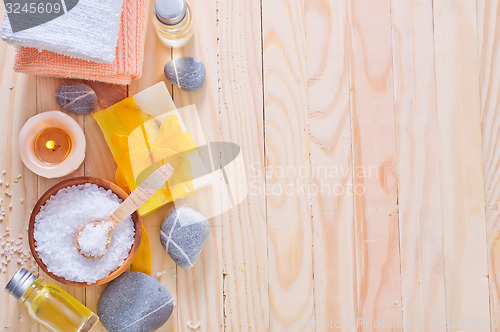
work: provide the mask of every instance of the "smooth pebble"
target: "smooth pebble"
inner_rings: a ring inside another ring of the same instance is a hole
[[[166,77],[170,82],[186,92],[193,92],[198,90],[202,87],[205,80],[206,72],[204,64],[198,59],[191,57],[184,57],[175,59],[167,63],[164,68],[164,73]]]
[[[189,207],[185,206],[178,209],[172,210],[165,218],[161,226],[160,240],[164,248],[177,265],[184,269],[188,269],[192,268],[199,257],[210,232],[210,223],[204,216],[197,211]]]
[[[137,272],[126,272],[108,284],[98,301],[97,313],[103,326],[110,332],[149,332],[157,330],[167,322],[173,311],[174,301],[168,290],[161,284],[153,278],[143,273]]]
[[[55,96],[56,102],[64,109],[70,112],[77,114],[86,114],[92,111],[96,107],[98,99],[96,94],[93,89],[82,83],[72,82],[70,83],[62,84],[56,89]]]

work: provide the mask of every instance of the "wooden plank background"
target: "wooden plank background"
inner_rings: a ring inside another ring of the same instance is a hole
[[[500,5],[496,1],[476,0],[260,0],[221,0],[213,1],[189,0],[195,19],[195,36],[183,49],[173,49],[161,45],[149,21],[143,75],[128,87],[89,82],[99,96],[99,111],[164,79],[162,66],[172,58],[195,55],[207,65],[207,81],[200,91],[189,94],[167,84],[178,108],[195,104],[207,141],[229,141],[240,145],[245,164],[249,195],[240,205],[211,219],[212,232],[200,259],[192,271],[178,269],[161,247],[158,231],[167,207],[144,219],[153,251],[153,275],[176,297],[173,315],[159,331],[190,331],[187,321],[201,322],[198,331],[500,331],[500,175],[499,168],[500,96]],[[38,178],[23,166],[17,151],[17,135],[24,122],[35,114],[59,108],[54,99],[54,91],[64,80],[13,73],[13,48],[2,42],[0,46],[0,172],[0,179],[11,184],[12,199],[4,195],[5,183],[0,189],[7,218],[0,224],[0,234],[23,235],[23,245],[27,249],[26,227],[32,207],[45,190],[58,181]],[[114,180],[115,165],[96,124],[90,116],[74,116],[87,136],[87,159],[72,176],[85,174]],[[0,292],[0,328],[4,331],[42,331],[20,304],[4,292]],[[63,287],[94,311],[103,286],[82,289]],[[12,259],[0,274],[4,285],[20,266]],[[16,176],[23,175],[18,183],[12,183]],[[94,331],[105,331],[100,324]]]

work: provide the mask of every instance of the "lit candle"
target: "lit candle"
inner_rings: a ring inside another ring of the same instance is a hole
[[[85,157],[85,149],[86,145],[84,133],[76,121],[66,114],[58,111],[52,111],[39,114],[31,118],[25,123],[19,135],[18,145],[21,158],[24,163],[30,170],[39,175],[48,178],[62,177],[76,170],[81,164]]]
[[[48,128],[39,133],[35,140],[34,145],[35,153],[38,158],[43,162],[50,164],[56,164],[60,163],[66,159],[68,155],[71,150],[71,141],[68,135],[62,130],[58,128]]]

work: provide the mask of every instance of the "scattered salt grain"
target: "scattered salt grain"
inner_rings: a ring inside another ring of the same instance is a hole
[[[23,199],[25,198],[20,198],[20,203],[23,204],[25,200]]]
[[[7,181],[5,184],[5,185],[7,189],[10,185]]]
[[[7,173],[5,169],[2,171],[3,176],[4,175],[6,175],[6,173]]]
[[[74,245],[74,238],[76,233],[81,227],[93,222],[105,220],[119,205],[121,201],[112,191],[103,189],[94,184],[85,184],[61,189],[47,201],[35,218],[34,235],[37,253],[49,271],[70,281],[83,282],[91,284],[106,277],[124,263],[128,256],[134,240],[134,225],[130,216],[114,229],[110,246],[104,255],[98,258],[92,259],[81,256]]]
[[[94,224],[86,226],[79,234],[77,239],[80,250],[82,254],[88,257],[99,257],[105,254],[106,252],[109,239],[108,238],[108,233],[110,230],[110,225],[107,223],[102,223],[100,224]]]
[[[10,203],[9,205],[9,209],[12,209],[13,207],[13,203]]]
[[[9,88],[11,91],[14,87],[14,85],[12,84],[11,85],[10,83]]]

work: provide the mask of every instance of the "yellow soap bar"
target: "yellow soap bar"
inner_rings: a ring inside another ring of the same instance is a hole
[[[116,180],[117,184],[129,192],[133,190],[160,165],[168,162],[174,169],[174,173],[165,186],[161,189],[138,210],[141,215],[146,215],[168,203],[187,196],[195,190],[192,177],[192,167],[204,167],[189,132],[186,130],[164,83],[160,82],[136,95],[129,97],[105,110],[98,112],[93,116],[99,125],[103,133],[117,165]]]

